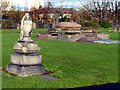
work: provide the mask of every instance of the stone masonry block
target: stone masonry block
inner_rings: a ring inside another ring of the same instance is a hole
[[[19,76],[25,77],[31,75],[39,74],[43,74],[45,71],[45,67],[42,65],[37,65],[23,66],[11,64],[8,64],[7,67],[7,71],[11,73],[16,74]]]
[[[11,54],[11,63],[21,65],[28,65],[41,64],[41,55],[29,55],[23,54],[19,54],[13,53],[15,54]]]

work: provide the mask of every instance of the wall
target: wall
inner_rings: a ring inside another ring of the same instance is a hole
[[[36,22],[36,28],[52,28],[52,24],[48,24]]]

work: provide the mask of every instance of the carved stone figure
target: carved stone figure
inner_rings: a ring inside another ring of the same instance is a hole
[[[30,16],[29,17],[29,13],[26,13],[22,19],[21,22],[21,28],[20,26],[21,30],[19,41],[32,41],[30,37],[31,37],[32,31],[32,20]]]
[[[38,54],[39,50],[40,52],[40,47],[36,44],[38,43],[33,42],[32,38],[31,40],[32,28],[32,21],[29,15],[29,13],[26,13],[21,21],[21,29],[20,38],[19,38],[17,43],[15,44],[13,48],[14,48],[15,53],[13,54],[11,54],[11,60],[10,64],[7,65],[7,71],[11,73],[18,74],[16,75],[24,77],[27,76],[37,74],[41,74],[45,72],[45,68],[42,64],[41,66],[41,55]]]

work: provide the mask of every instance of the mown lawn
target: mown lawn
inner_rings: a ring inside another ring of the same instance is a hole
[[[12,76],[7,73],[3,72],[2,75],[2,87],[5,88],[71,88],[85,86],[101,84],[118,82],[118,45],[116,44],[102,44],[82,43],[68,42],[64,41],[52,40],[39,39],[35,38],[36,33],[32,33],[32,39],[36,42],[37,42],[41,49],[42,50],[38,53],[42,55],[42,63],[48,71],[55,71],[53,72],[55,73],[50,75],[53,76],[60,78],[60,80],[46,80],[39,77],[38,79],[37,75],[33,76],[26,77]],[[2,67],[5,68],[7,64],[10,64],[10,54],[14,53],[13,48],[14,45],[17,41],[19,37],[19,33],[15,33],[11,34],[7,33],[3,33],[5,34],[2,34]]]
[[[19,29],[9,29],[7,30],[2,30],[2,34],[9,34],[7,33],[12,34],[14,33],[14,34],[18,33],[19,34],[21,30]],[[36,33],[43,32],[49,30],[47,28],[43,29],[38,29],[40,28],[36,29],[32,29],[32,33]]]
[[[110,38],[110,40],[120,40],[120,32],[109,32],[109,30],[113,30],[113,28],[99,28],[96,30],[102,30],[100,31],[106,34],[109,34]]]

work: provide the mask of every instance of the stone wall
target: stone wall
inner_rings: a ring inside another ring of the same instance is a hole
[[[85,37],[85,35],[65,35],[59,34],[58,36],[58,40],[71,41],[75,42],[77,40],[81,38]]]
[[[44,35],[38,34],[37,33],[36,38],[43,39],[48,39],[48,35]]]
[[[57,39],[57,36],[45,35],[38,34],[37,33],[36,38],[43,39]]]
[[[36,37],[36,38],[43,39],[52,39],[59,40],[68,41],[77,42],[75,41],[85,37],[97,37],[101,39],[105,40],[109,39],[109,35],[108,34],[104,34],[92,35],[82,35],[78,34],[74,35],[68,35],[58,34],[58,36],[44,35],[37,34]]]
[[[58,37],[56,36],[48,36],[48,39],[53,39],[57,40]]]
[[[84,38],[86,36],[84,35],[71,35],[71,41],[75,42],[77,40],[81,38]]]
[[[48,24],[44,23],[36,22],[36,28],[52,28],[52,24]]]
[[[97,37],[97,34],[88,34],[90,35],[85,35],[85,37]]]
[[[58,40],[70,41],[69,40],[69,38],[68,40],[67,35],[58,34]]]

